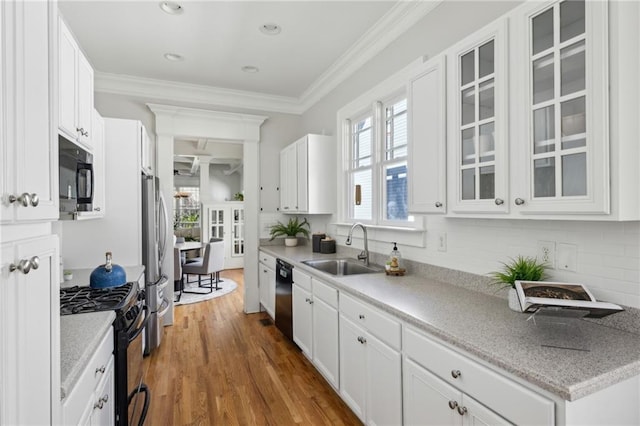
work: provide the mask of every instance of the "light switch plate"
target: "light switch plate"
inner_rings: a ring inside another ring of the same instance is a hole
[[[438,251],[445,252],[447,251],[447,237],[446,233],[443,232],[438,234],[437,239],[438,237],[437,243]]]
[[[563,270],[576,272],[577,268],[577,245],[564,243],[559,243],[557,247],[557,265],[558,269]]]

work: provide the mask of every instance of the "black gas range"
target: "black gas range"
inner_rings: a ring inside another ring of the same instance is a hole
[[[60,314],[65,315],[112,310],[116,313],[116,318],[113,323],[114,333],[115,416],[117,425],[140,425],[144,423],[149,406],[150,394],[148,387],[143,383],[142,346],[142,333],[148,321],[147,309],[144,305],[143,297],[137,282],[129,282],[119,287],[104,289],[95,289],[88,286],[77,286],[60,289]]]

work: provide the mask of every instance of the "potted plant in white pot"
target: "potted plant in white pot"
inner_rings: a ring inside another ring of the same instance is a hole
[[[270,230],[271,240],[275,239],[276,237],[285,236],[285,246],[291,247],[296,246],[298,242],[297,237],[298,233],[304,235],[306,239],[309,239],[309,224],[306,218],[301,221],[296,217],[291,217],[286,225],[280,222],[272,226]]]
[[[546,263],[538,262],[536,258],[520,256],[516,258],[512,259],[507,263],[503,263],[503,267],[501,271],[496,271],[489,274],[495,280],[491,283],[497,285],[502,288],[509,287],[509,308],[515,311],[521,311],[517,296],[515,289],[515,281],[541,281],[546,280],[548,276],[545,271],[546,267]]]

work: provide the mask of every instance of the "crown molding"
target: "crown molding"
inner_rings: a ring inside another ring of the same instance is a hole
[[[445,0],[431,0],[429,1],[399,1],[354,44],[297,98],[193,84],[99,72],[94,74],[96,92],[141,97],[148,101],[155,100],[190,103],[294,114],[301,115],[352,75],[407,30]]]
[[[224,106],[254,110],[298,114],[302,113],[300,102],[297,98],[263,94],[263,93],[244,91],[185,83],[115,74],[95,72],[95,91],[103,93],[141,97],[148,101],[154,100],[193,103],[215,106]]]
[[[317,79],[303,93],[300,99],[302,110],[306,111],[354,73],[410,28],[445,0],[431,0],[429,1],[400,1],[353,45]]]

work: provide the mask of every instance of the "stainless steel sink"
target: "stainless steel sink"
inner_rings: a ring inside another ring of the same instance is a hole
[[[343,276],[359,274],[375,273],[384,271],[380,268],[372,265],[368,266],[364,265],[361,261],[346,258],[348,259],[333,259],[311,260],[303,261],[302,263],[324,272],[339,276]]]

